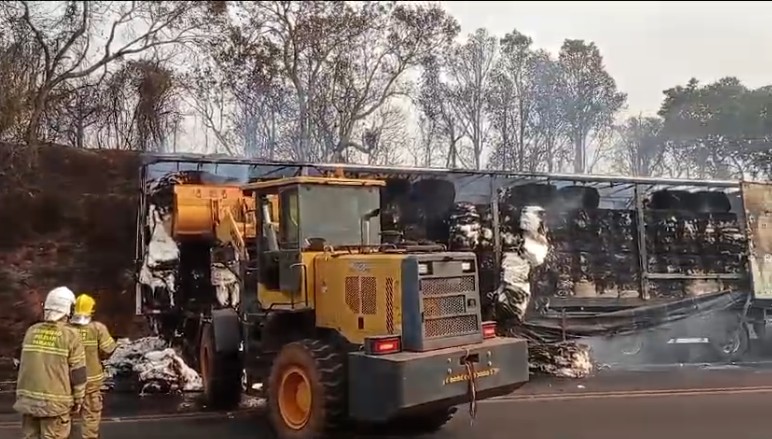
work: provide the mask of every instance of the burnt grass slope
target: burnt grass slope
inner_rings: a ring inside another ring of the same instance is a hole
[[[0,279],[0,358],[13,357],[27,327],[41,316],[42,303],[47,292],[55,286],[65,285],[77,292],[87,292],[95,296],[97,303],[97,318],[107,324],[115,336],[138,336],[144,332],[143,321],[134,316],[134,299],[133,284],[135,227],[138,190],[139,155],[130,151],[88,150],[52,145],[37,147],[33,164],[19,157],[26,148],[16,145],[0,144]]]

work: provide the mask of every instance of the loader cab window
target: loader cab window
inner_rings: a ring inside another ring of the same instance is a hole
[[[368,223],[366,230],[363,230],[361,219],[363,215],[378,208],[380,203],[379,189],[374,187],[325,185],[300,185],[300,202],[303,207],[300,210],[302,227],[300,239],[321,238],[334,247],[341,246],[355,246],[361,243],[363,233],[368,233],[367,242],[372,245],[377,245],[380,241],[380,218],[372,218]]]
[[[300,232],[299,221],[299,210],[298,191],[296,186],[292,188],[287,188],[279,193],[280,229],[279,244],[281,249],[295,249],[299,247],[299,236]]]

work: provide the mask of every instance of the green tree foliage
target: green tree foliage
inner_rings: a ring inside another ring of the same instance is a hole
[[[616,113],[625,105],[627,95],[618,91],[615,80],[606,70],[599,50],[594,43],[581,40],[566,40],[562,45],[559,56],[559,63],[562,69],[563,91],[558,97],[567,126],[567,135],[573,146],[574,160],[574,173],[584,173],[588,167],[587,141],[590,134],[612,127]]]
[[[535,47],[531,38],[516,29],[502,36],[480,29],[462,36],[457,21],[438,5],[403,2],[266,1],[138,2],[73,1],[49,3],[22,1],[0,2],[0,75],[5,91],[0,96],[0,140],[31,143],[56,142],[80,147],[127,148],[151,151],[163,150],[177,134],[185,114],[194,114],[205,127],[204,146],[209,153],[209,138],[229,153],[272,159],[393,163],[409,155],[415,164],[553,172],[612,172],[625,174],[723,178],[770,175],[772,168],[770,105],[772,101],[772,86],[750,89],[733,77],[702,85],[695,79],[667,90],[658,117],[646,114],[620,121],[627,98],[606,68],[600,48],[588,41],[567,38],[556,55]],[[611,167],[595,169],[601,161]]]
[[[751,91],[736,78],[728,77],[703,86],[694,78],[684,86],[677,86],[664,92],[665,98],[659,113],[664,122],[663,133],[672,148],[674,159],[679,162],[682,173],[690,177],[701,178],[727,178],[768,173],[770,169],[770,141],[772,137],[772,120],[769,113],[772,108],[772,91],[769,86]]]
[[[667,143],[662,133],[663,123],[659,117],[647,117],[639,116],[629,118],[619,129],[619,135],[613,149],[613,171],[621,175],[644,176],[663,176],[666,163]]]

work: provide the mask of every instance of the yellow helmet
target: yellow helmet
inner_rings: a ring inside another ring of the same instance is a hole
[[[75,301],[73,316],[71,320],[73,323],[80,324],[86,324],[90,321],[95,309],[95,301],[89,294],[80,294]]]

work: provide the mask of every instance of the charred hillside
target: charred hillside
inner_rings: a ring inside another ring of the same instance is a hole
[[[0,247],[0,335],[0,357],[12,355],[28,325],[37,319],[40,306],[48,290],[57,285],[67,285],[77,292],[90,292],[98,301],[97,316],[107,323],[116,335],[137,336],[143,328],[134,318],[133,262],[138,188],[139,155],[133,152],[106,150],[86,150],[54,145],[38,147],[34,165],[10,165],[7,159],[0,169]],[[17,145],[0,144],[0,157],[9,157],[13,151],[21,151]]]

